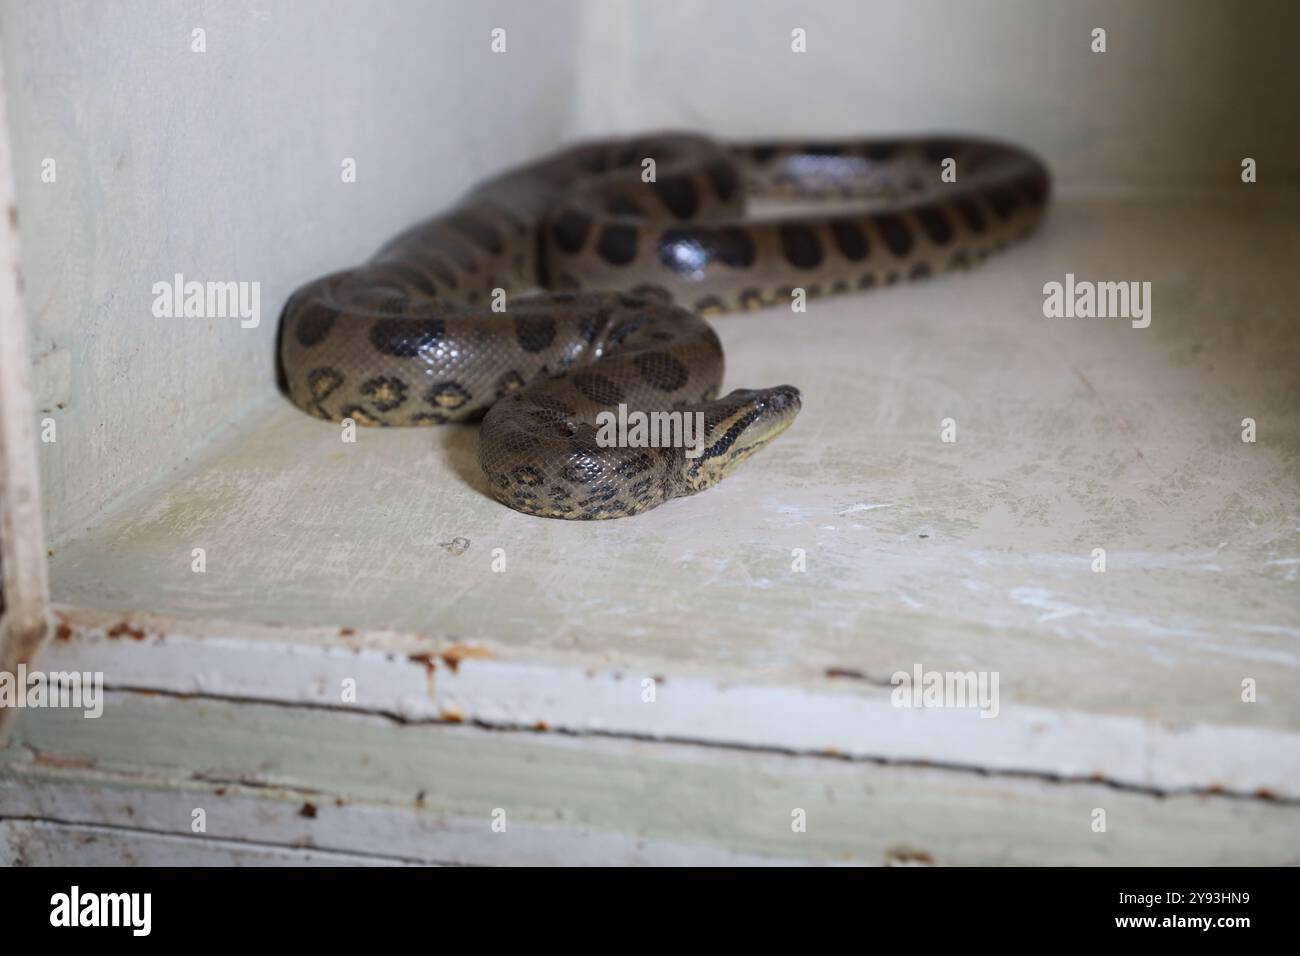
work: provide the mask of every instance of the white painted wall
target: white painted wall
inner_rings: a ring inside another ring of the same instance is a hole
[[[589,0],[584,25],[580,122],[584,131],[688,126],[729,136],[855,136],[870,131],[960,130],[995,134],[1026,142],[1046,157],[1054,172],[1059,195],[1234,189],[1242,156],[1258,159],[1263,185],[1300,184],[1300,124],[1295,120],[1300,80],[1300,4],[1285,0],[709,0]],[[1095,54],[1089,49],[1094,26],[1107,29],[1107,53]],[[806,30],[807,53],[791,52],[791,30]]]
[[[78,532],[110,503],[178,467],[272,391],[275,319],[288,292],[308,277],[358,261],[400,227],[439,208],[479,177],[576,135],[658,127],[691,127],[726,136],[849,136],[871,131],[970,130],[1021,139],[1047,156],[1062,194],[1232,189],[1242,155],[1258,159],[1262,186],[1300,183],[1300,125],[1294,121],[1300,3],[1203,0],[662,0],[261,0],[255,3],[0,0],[38,413],[56,418],[60,441],[40,447],[46,512],[52,539]],[[262,325],[246,331],[236,321],[153,318],[151,286],[178,272],[190,278],[261,282]],[[507,28],[507,55],[489,52],[489,30]],[[1093,26],[1108,29],[1108,53],[1088,51]],[[358,183],[339,181],[344,156],[358,160]],[[790,30],[807,30],[808,53],[791,53]],[[191,52],[193,28],[207,30],[207,53]],[[56,160],[58,182],[41,183],[41,161]]]
[[[0,6],[38,414],[55,417],[59,441],[39,447],[50,538],[80,531],[104,505],[135,490],[146,476],[169,473],[274,388],[273,341],[278,310],[295,285],[318,274],[359,262],[399,228],[443,206],[484,173],[543,151],[560,140],[572,105],[576,5],[568,0],[521,2],[278,0],[251,3],[11,1]],[[261,281],[262,326],[245,330],[236,319],[154,319],[151,286],[178,273],[201,280]],[[507,28],[507,55],[489,52],[490,29]],[[341,158],[357,159],[358,182],[341,183]],[[57,183],[41,183],[41,161],[56,160]],[[206,29],[206,53],[191,52],[191,30]]]

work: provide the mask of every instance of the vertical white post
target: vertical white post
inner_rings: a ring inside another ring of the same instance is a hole
[[[23,300],[18,245],[18,223],[7,116],[3,61],[0,57],[0,587],[0,671],[14,672],[19,662],[31,661],[47,633],[49,593],[46,551],[36,453],[35,422],[30,381],[30,357]],[[0,740],[10,714],[0,707]]]

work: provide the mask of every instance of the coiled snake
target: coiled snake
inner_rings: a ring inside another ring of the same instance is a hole
[[[858,290],[971,265],[1035,228],[1050,192],[1047,170],[1032,155],[1012,146],[974,139],[875,140],[845,143],[725,145],[691,134],[664,134],[581,144],[485,182],[447,212],[399,234],[363,266],[317,279],[294,292],[281,317],[280,369],[290,401],[315,416],[370,425],[423,425],[482,418],[479,460],[493,494],[511,508],[533,515],[581,519],[626,516],[710,487],[791,424],[800,407],[799,391],[791,386],[735,391],[718,398],[724,364],[719,338],[700,315],[788,303],[800,288],[807,297]],[[845,200],[831,215],[755,220],[743,218],[746,195]],[[616,432],[607,427],[620,406],[664,427]],[[693,421],[704,426],[690,446],[667,424]],[[944,181],[943,168],[955,169],[957,182]]]

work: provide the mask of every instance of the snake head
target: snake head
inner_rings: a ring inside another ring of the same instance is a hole
[[[793,386],[783,385],[772,388],[736,390],[699,408],[704,414],[704,443],[694,458],[689,455],[684,458],[685,494],[691,494],[712,487],[738,465],[788,428],[801,408],[800,391]]]

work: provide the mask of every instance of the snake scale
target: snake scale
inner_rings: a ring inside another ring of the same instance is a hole
[[[722,347],[703,315],[790,303],[797,289],[809,297],[865,289],[972,265],[1035,228],[1048,200],[1049,176],[1042,162],[1018,147],[974,138],[875,139],[855,142],[724,144],[693,134],[676,133],[582,143],[484,182],[448,211],[397,235],[365,265],[316,279],[294,292],[282,313],[279,355],[282,384],[293,404],[315,416],[367,425],[425,425],[481,418],[479,461],[494,497],[528,515],[595,520],[637,514],[675,497],[706,490],[790,425],[801,406],[799,390],[789,386],[719,393],[724,367]],[[646,413],[681,411],[704,425],[694,448],[601,441],[602,414],[620,407]],[[832,200],[828,214],[746,219],[746,197]],[[956,182],[939,175],[946,159],[955,159]]]

